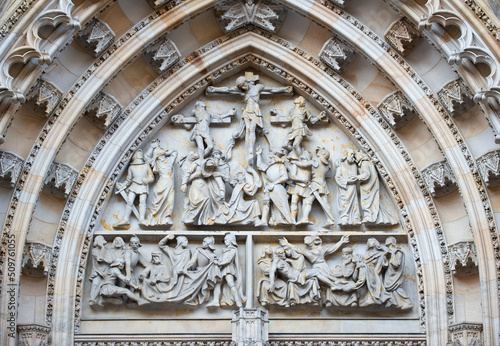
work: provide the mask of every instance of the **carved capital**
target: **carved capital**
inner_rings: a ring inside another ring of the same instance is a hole
[[[19,341],[18,345],[23,346],[46,346],[50,345],[50,327],[45,325],[37,324],[19,324],[17,328],[18,329]]]
[[[425,182],[429,190],[434,197],[439,197],[447,194],[457,189],[456,179],[451,168],[446,160],[442,160],[431,164],[426,167],[422,170],[422,174]]]
[[[421,36],[420,32],[409,22],[404,18],[402,18],[394,23],[387,31],[384,36],[387,43],[400,54],[403,56],[410,54],[411,52],[417,45],[420,42]]]
[[[462,276],[474,274],[478,272],[478,262],[477,253],[475,245],[473,241],[462,241],[449,245],[448,248],[450,259],[451,265],[454,275],[458,276]]]
[[[449,113],[449,114],[453,116],[457,116],[463,113],[469,109],[474,105],[473,96],[465,86],[461,80],[457,79],[449,82],[444,85],[438,92],[438,96],[442,104]]]
[[[399,90],[389,94],[381,101],[377,107],[379,111],[384,118],[390,125],[393,129],[397,129],[401,127],[410,121],[416,114],[415,110],[413,106],[403,94]]]
[[[332,68],[338,73],[342,73],[352,61],[355,56],[355,52],[350,48],[346,45],[335,38],[332,38],[326,42],[319,54],[319,58],[327,65]]]
[[[160,74],[166,71],[170,67],[178,61],[181,56],[177,48],[173,42],[166,37],[162,37],[154,42],[145,49],[144,53],[144,57],[147,62],[152,66],[156,73]]]
[[[484,181],[488,187],[500,186],[500,150],[495,150],[487,153],[483,155],[476,160],[478,167],[480,173]]]
[[[48,117],[50,116],[60,102],[62,98],[62,91],[49,81],[39,80],[35,86],[31,90],[30,94],[28,98],[36,108],[42,111]]]
[[[74,168],[67,164],[58,161],[54,161],[51,166],[44,181],[45,185],[45,189],[50,193],[57,197],[62,198],[67,198],[78,176],[78,171]]]
[[[24,160],[23,158],[13,152],[0,150],[0,186],[5,187],[14,187],[22,168]]]
[[[23,258],[21,266],[24,274],[31,277],[44,277],[47,275],[49,268],[51,264],[52,256],[52,249],[49,245],[42,243],[34,243],[26,242],[24,249]]]
[[[91,22],[76,36],[76,40],[84,50],[86,50],[91,56],[97,57],[109,47],[113,43],[115,38],[115,34],[107,24],[100,19],[96,18]]]
[[[462,322],[455,324],[449,326],[450,338],[450,345],[471,346],[483,346],[482,337],[482,333],[483,327],[481,323]]]
[[[268,315],[268,311],[258,307],[256,308],[241,308],[238,310],[233,311],[232,322],[232,340],[234,345],[241,346],[253,345],[258,346],[263,346],[267,344],[268,340],[268,328],[269,322]]]
[[[230,32],[247,25],[254,25],[272,33],[276,33],[282,25],[286,11],[284,5],[279,5],[267,0],[259,0],[251,2],[242,0],[224,0],[217,1],[214,9],[216,19],[224,33]]]
[[[98,126],[106,128],[109,127],[114,120],[122,111],[122,107],[118,101],[112,96],[102,92],[100,92],[96,98],[88,108],[86,113],[92,121],[98,125]]]

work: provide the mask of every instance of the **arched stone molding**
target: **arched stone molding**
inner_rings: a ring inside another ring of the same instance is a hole
[[[451,140],[449,135],[447,135],[447,131],[446,126],[442,126],[440,130],[444,132],[444,139],[440,139],[441,142],[454,144],[455,142],[452,138]],[[466,183],[471,181],[470,176],[464,180],[466,182],[462,181],[463,186],[467,187],[468,186],[474,186],[474,184],[470,185]],[[425,105],[420,105],[420,109],[426,109],[426,107],[424,107],[429,105],[427,104],[423,104]],[[479,214],[483,219],[484,222],[484,211]],[[454,154],[458,156],[462,155],[459,150],[458,151],[458,152]],[[478,208],[483,206],[479,203]],[[460,159],[458,159],[454,161],[456,161],[460,162]],[[51,143],[55,144],[56,140]],[[63,135],[58,136],[63,138]],[[32,179],[31,182],[35,182]],[[473,195],[477,197],[477,194]],[[489,233],[485,231],[484,233]],[[461,162],[463,162],[463,158],[462,160]],[[324,21],[327,22],[328,24],[328,21]],[[34,176],[30,177],[33,178]],[[367,47],[362,47],[365,48]]]

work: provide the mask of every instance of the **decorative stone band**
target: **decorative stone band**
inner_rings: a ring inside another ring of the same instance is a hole
[[[351,340],[347,339],[342,341],[322,340],[293,340],[271,341],[265,343],[266,346],[426,346],[427,344],[425,340],[416,341],[414,340],[375,340]],[[248,346],[258,345],[251,342],[241,344],[230,341],[159,341],[79,341],[74,343],[75,346],[114,346],[118,345],[123,346],[231,346],[242,345]]]
[[[286,12],[284,5],[273,4],[273,1],[264,0],[256,1],[252,3],[242,0],[228,0],[216,2],[214,9],[215,17],[221,29],[225,34],[247,25],[253,25],[275,34],[280,28],[283,22]]]
[[[482,333],[483,327],[481,323],[462,322],[455,324],[449,326],[450,336],[450,342],[452,345],[475,346],[483,346],[482,337]]]
[[[420,32],[405,18],[402,18],[395,22],[394,22],[386,32],[384,36],[386,42],[400,54],[404,56],[408,55],[420,42],[421,36]]]
[[[166,37],[162,37],[151,44],[144,50],[144,58],[151,66],[156,73],[161,74],[176,63],[180,59],[181,55],[176,46],[173,42]]]
[[[457,182],[452,170],[447,161],[445,159],[432,163],[421,170],[425,182],[427,186],[433,197],[439,197],[447,194],[457,189]]]
[[[22,157],[12,152],[0,150],[0,186],[5,187],[13,188],[18,178],[21,171],[24,160]]]
[[[61,90],[54,85],[53,83],[40,79],[31,90],[27,98],[31,101],[35,108],[43,112],[46,117],[49,117],[53,112],[60,102],[63,94]]]
[[[479,171],[483,180],[488,187],[500,186],[500,150],[492,150],[481,156],[476,160],[478,167]]]
[[[451,269],[456,276],[462,276],[474,274],[478,273],[478,260],[477,253],[475,245],[473,241],[462,241],[455,243],[451,244],[448,246],[451,264]]]
[[[474,105],[473,97],[469,90],[467,89],[462,80],[459,79],[448,82],[438,91],[438,96],[442,104],[451,116],[457,116],[463,113],[469,109]]]
[[[54,161],[49,169],[44,181],[44,189],[56,197],[66,199],[74,185],[78,176],[78,170],[67,164],[62,162]]]
[[[335,38],[331,38],[331,39],[327,41],[320,52],[319,56],[320,60],[333,69],[338,73],[342,73],[347,67],[351,63],[355,56],[355,51],[342,42]]]
[[[26,242],[24,249],[23,258],[21,266],[24,274],[31,277],[44,277],[47,275],[52,259],[52,247],[44,243],[38,242],[34,243]]]
[[[416,114],[416,112],[413,106],[405,96],[398,90],[389,94],[381,101],[377,107],[380,113],[393,129],[397,129],[401,127],[413,119]]]
[[[122,107],[120,103],[112,96],[102,92],[100,92],[87,109],[86,114],[91,120],[93,122],[100,127],[105,129],[109,127],[116,118],[122,111]]]
[[[116,36],[109,26],[104,22],[97,18],[91,22],[75,37],[77,42],[79,43],[81,47],[94,57],[98,57],[102,53],[110,46],[112,45],[114,41]]]
[[[18,330],[19,342],[18,344],[22,346],[47,346],[51,344],[49,335],[51,330],[49,326],[38,324],[18,324]]]

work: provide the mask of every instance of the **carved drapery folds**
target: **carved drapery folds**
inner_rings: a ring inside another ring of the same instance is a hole
[[[338,73],[342,73],[352,61],[355,56],[354,50],[349,47],[345,44],[335,38],[331,38],[331,39],[327,41],[320,52],[319,56],[322,61],[327,65],[332,68]]]
[[[53,83],[46,81],[40,79],[32,89],[28,97],[28,98],[37,109],[43,112],[45,116],[49,117],[58,105],[62,98],[62,93],[60,89],[56,87]]]
[[[91,22],[76,36],[76,40],[85,51],[94,57],[98,57],[102,53],[113,43],[115,38],[115,34],[107,24],[100,19],[96,18]]]
[[[245,346],[249,345],[260,346],[268,345],[268,327],[269,323],[268,316],[268,311],[258,307],[249,309],[246,308],[233,311],[232,322],[232,340],[235,346]]]
[[[477,163],[479,171],[484,181],[488,187],[500,186],[500,150],[493,150],[483,155],[477,159]]]
[[[447,194],[457,189],[456,179],[451,168],[446,160],[440,160],[429,165],[422,169],[422,174],[425,182],[429,190],[434,197],[439,197]]]
[[[410,23],[404,18],[402,18],[395,22],[387,31],[384,36],[387,43],[399,53],[403,56],[410,54],[416,46],[420,43],[421,35],[419,31]]]
[[[241,0],[224,0],[217,1],[214,9],[216,18],[220,26],[224,33],[228,33],[246,25],[254,25],[275,34],[282,25],[286,11],[284,6],[272,2],[274,1],[262,0],[251,1]]]
[[[45,186],[43,187],[46,191],[59,198],[67,198],[78,176],[78,171],[74,168],[67,164],[58,161],[54,161],[49,169],[44,181]]]
[[[381,101],[377,107],[380,113],[393,129],[397,129],[401,127],[413,119],[416,114],[416,112],[413,106],[403,94],[403,93],[399,91],[394,92],[389,94]]]
[[[475,245],[473,241],[463,241],[448,245],[451,267],[455,276],[462,276],[474,274],[478,272],[478,260],[477,253]]]
[[[483,346],[482,333],[483,327],[481,323],[462,322],[456,324],[450,325],[449,329],[450,333],[450,345],[455,346]]]
[[[144,56],[146,60],[151,66],[156,73],[160,74],[166,71],[170,67],[178,61],[181,56],[176,46],[172,41],[165,37],[163,37],[149,45],[144,51]]]
[[[465,86],[463,82],[459,79],[446,83],[438,92],[438,95],[441,102],[450,115],[457,116],[463,113],[469,109],[474,105],[473,96]]]
[[[19,324],[17,328],[19,340],[18,345],[21,346],[50,346],[50,327],[45,325],[37,324]]]
[[[21,171],[24,160],[23,158],[13,152],[0,150],[0,186],[7,187],[13,187],[17,180]]]
[[[49,268],[51,264],[52,256],[52,248],[48,245],[43,243],[37,242],[26,242],[24,249],[23,258],[21,266],[24,274],[31,277],[44,277],[47,275]]]
[[[122,111],[122,107],[118,101],[114,97],[103,92],[100,92],[96,98],[87,109],[86,113],[89,118],[101,128],[105,128],[109,127],[114,120]]]

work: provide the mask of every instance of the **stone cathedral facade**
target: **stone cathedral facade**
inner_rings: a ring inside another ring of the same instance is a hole
[[[500,209],[500,5],[494,0],[17,0],[0,2],[0,217],[2,224],[0,251],[0,345],[49,345],[108,346],[197,345],[467,346],[500,345],[500,243],[498,226]]]

